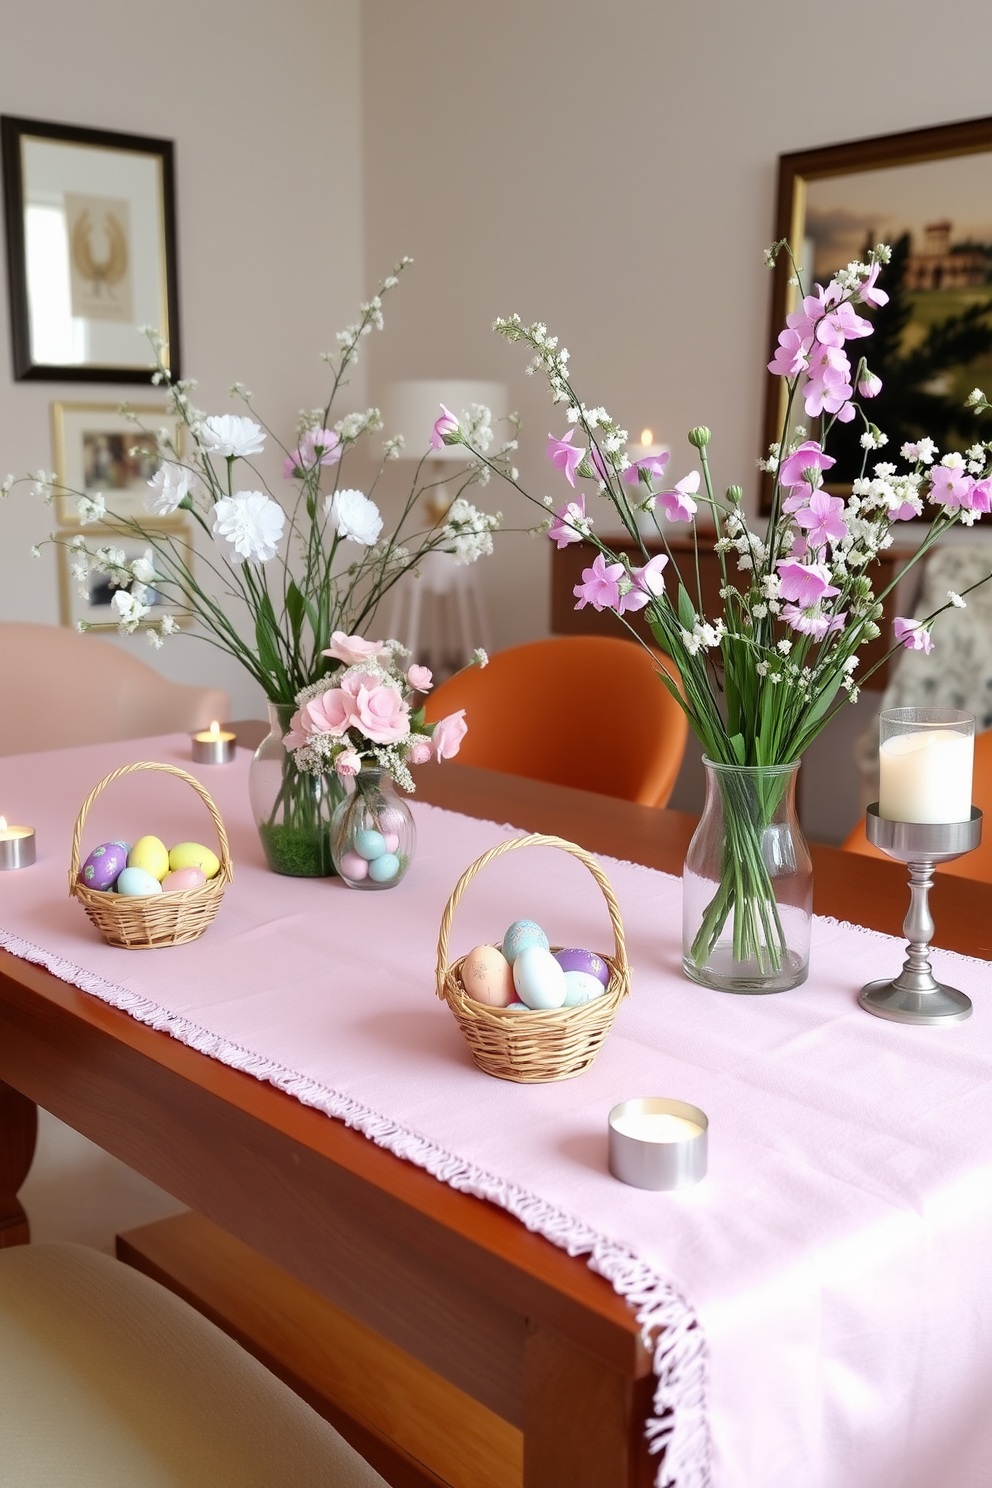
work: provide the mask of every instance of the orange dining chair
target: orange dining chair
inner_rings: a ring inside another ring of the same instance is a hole
[[[427,698],[426,715],[429,722],[465,708],[468,733],[454,762],[593,791],[652,806],[666,805],[680,769],[687,736],[685,715],[656,674],[661,662],[635,642],[603,636],[577,635],[527,643],[495,654],[485,668],[470,668],[438,686]]]
[[[992,729],[978,735],[975,740],[973,802],[985,815],[982,843],[975,851],[937,867],[939,872],[992,883]],[[863,818],[843,844],[844,850],[880,858],[887,856],[867,841]]]
[[[0,756],[206,728],[214,718],[221,722],[229,716],[229,699],[223,690],[175,683],[110,641],[53,625],[0,622]]]

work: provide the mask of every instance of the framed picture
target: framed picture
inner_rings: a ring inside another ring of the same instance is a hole
[[[969,447],[979,436],[974,415],[963,403],[974,386],[992,387],[992,117],[780,156],[776,239],[788,238],[803,269],[803,287],[826,282],[836,271],[881,241],[892,246],[892,259],[877,281],[890,295],[888,306],[858,309],[875,323],[873,335],[852,348],[883,381],[882,392],[864,411],[889,439],[882,459],[898,459],[901,445],[929,434],[943,450]],[[861,420],[832,427],[829,452],[839,461],[831,472],[831,489],[846,490],[861,468]],[[794,270],[783,253],[775,268],[769,358],[799,291],[788,282]],[[762,455],[780,437],[785,406],[785,380],[769,376]],[[763,506],[767,511],[773,482],[766,480]]]
[[[112,382],[150,382],[153,355],[141,326],[155,327],[169,344],[168,364],[174,376],[180,375],[173,146],[170,141],[3,116],[0,120],[14,375],[18,379]]]
[[[92,572],[80,579],[71,572],[75,556],[67,545],[80,536],[79,531],[61,531],[54,534],[57,550],[59,596],[61,624],[75,628],[80,620],[87,622],[88,629],[98,632],[116,631],[118,627],[112,604],[116,589],[107,575]],[[145,556],[154,562],[154,554],[150,545],[142,539],[91,526],[84,533],[90,553],[104,545],[123,551],[127,564]],[[141,602],[150,606],[150,612],[140,629],[155,624],[167,613],[172,614],[180,626],[186,628],[193,624],[188,615],[180,614],[176,605],[164,594],[143,585],[141,591],[135,591]],[[183,557],[192,570],[192,546],[184,543]],[[184,541],[184,532],[173,530],[172,535],[179,541]]]
[[[165,453],[160,447],[160,431],[166,430],[175,450],[181,449],[182,421],[159,405],[132,405],[132,412],[141,420],[138,426],[114,404],[56,402],[52,404],[54,461],[57,484],[87,496],[103,495],[107,510],[121,518],[147,518],[145,501],[149,494],[148,483]],[[61,527],[79,526],[76,497],[56,496],[57,519]],[[181,512],[174,518],[154,518],[155,527],[182,526],[184,519]]]

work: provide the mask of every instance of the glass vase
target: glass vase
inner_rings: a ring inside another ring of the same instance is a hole
[[[347,796],[335,809],[331,831],[331,847],[337,871],[348,887],[365,890],[394,888],[407,872],[414,852],[416,832],[412,814],[405,800],[399,795],[389,772],[379,768],[364,768],[347,783]]]
[[[269,867],[276,873],[292,876],[315,877],[335,875],[331,846],[331,822],[335,808],[344,799],[344,790],[334,770],[318,776],[299,770],[283,743],[296,705],[268,703],[270,732],[256,750],[249,772],[249,791],[252,810]]]
[[[687,853],[683,878],[683,967],[686,975],[698,983],[722,991],[750,994],[778,992],[800,985],[807,978],[812,910],[812,862],[795,810],[795,785],[799,762],[774,766],[744,766],[721,764],[704,757],[706,776],[705,808]]]

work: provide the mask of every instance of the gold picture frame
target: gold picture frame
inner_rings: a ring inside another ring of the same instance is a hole
[[[119,630],[111,609],[115,589],[105,575],[91,574],[83,581],[76,579],[71,572],[74,554],[69,545],[83,536],[90,551],[105,545],[123,550],[128,563],[147,555],[155,559],[150,544],[139,536],[91,525],[84,529],[62,530],[52,534],[56,545],[60,620],[62,625],[77,628],[79,620],[86,621],[87,632],[108,633]],[[162,596],[149,591],[152,597],[150,614],[137,628],[144,630],[156,625],[166,614],[171,614],[180,628],[187,629],[194,623],[190,615],[179,613],[179,607]],[[162,527],[157,523],[147,523],[147,530],[183,540],[185,565],[192,571],[194,562],[193,545],[181,527]],[[143,602],[150,602],[146,593]]]
[[[140,419],[140,425],[121,411],[119,403],[53,402],[52,407],[54,469],[58,486],[88,497],[103,494],[108,511],[122,518],[147,519],[148,482],[164,455],[158,440],[159,429],[166,428],[175,449],[181,452],[183,422],[163,405],[134,405],[130,411]],[[80,526],[76,496],[55,495],[58,526],[65,528]],[[183,512],[172,517],[151,519],[155,527],[180,527],[186,525]]]

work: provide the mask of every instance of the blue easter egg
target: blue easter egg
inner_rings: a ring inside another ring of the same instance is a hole
[[[370,862],[383,856],[387,851],[385,839],[383,834],[373,829],[364,829],[357,832],[354,837],[353,848],[361,857]]]
[[[505,933],[501,947],[504,957],[512,965],[518,953],[527,947],[537,946],[546,951],[549,951],[549,941],[541,927],[532,920],[522,919],[514,922]]]
[[[581,1006],[605,995],[606,988],[597,976],[581,970],[566,970],[564,976],[566,987],[564,1006],[569,1007]]]
[[[565,973],[547,948],[535,944],[520,949],[513,963],[513,977],[515,989],[520,1000],[533,1010],[545,1010],[561,1007],[564,1003],[566,995]]]
[[[384,852],[370,861],[368,871],[369,878],[376,882],[385,883],[395,878],[399,872],[400,866],[399,857],[393,853]]]
[[[118,894],[129,897],[144,897],[163,893],[161,883],[150,871],[140,867],[132,866],[123,869],[117,880],[116,887]]]

